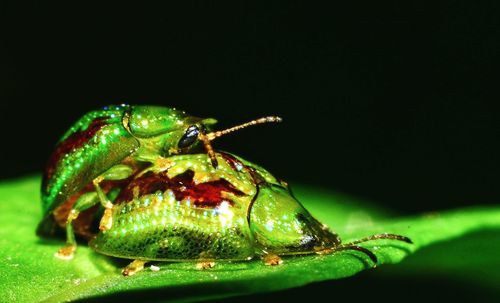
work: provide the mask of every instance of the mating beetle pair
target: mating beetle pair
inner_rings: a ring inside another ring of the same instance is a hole
[[[58,144],[49,161],[42,183],[42,202],[44,216],[37,229],[38,235],[52,235],[62,228],[66,229],[67,245],[57,252],[56,256],[62,259],[71,259],[76,249],[75,234],[88,239],[90,247],[102,254],[135,260],[123,270],[123,275],[130,275],[142,269],[147,261],[197,261],[200,268],[212,267],[216,260],[249,260],[257,256],[262,257],[267,265],[279,265],[282,261],[279,256],[318,253],[328,253],[344,250],[357,250],[367,255],[376,263],[376,256],[369,250],[356,244],[377,239],[392,239],[412,243],[407,237],[390,234],[378,234],[342,245],[339,237],[318,221],[293,197],[286,183],[277,179],[264,169],[232,154],[214,150],[210,142],[220,136],[251,125],[282,120],[278,117],[266,117],[221,131],[210,131],[216,120],[193,117],[181,111],[165,107],[120,105],[108,107],[86,114],[71,127]]]

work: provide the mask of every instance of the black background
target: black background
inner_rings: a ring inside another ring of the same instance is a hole
[[[471,205],[497,203],[500,199],[499,175],[500,171],[499,114],[495,106],[499,99],[500,8],[495,3],[467,1],[397,1],[380,3],[338,3],[325,6],[293,2],[260,5],[237,3],[223,4],[208,3],[178,6],[143,4],[124,4],[92,7],[81,4],[58,4],[0,2],[0,80],[1,178],[12,178],[41,171],[55,143],[72,122],[87,111],[109,104],[157,104],[181,108],[194,115],[218,118],[221,129],[263,115],[278,114],[284,118],[283,124],[258,126],[218,140],[216,146],[260,164],[278,176],[295,183],[313,184],[373,201],[381,206],[406,214]]]

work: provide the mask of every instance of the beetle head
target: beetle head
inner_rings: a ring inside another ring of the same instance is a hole
[[[122,123],[129,133],[138,140],[145,149],[165,155],[196,152],[198,147],[200,147],[198,136],[199,133],[206,133],[217,121],[211,118],[205,119],[191,116],[182,111],[171,108],[158,106],[132,106],[123,116]]]
[[[211,161],[213,167],[216,168],[218,165],[213,147],[212,146],[211,141],[221,136],[253,125],[272,122],[281,122],[282,118],[275,116],[269,116],[250,121],[227,129],[217,131],[209,132],[210,127],[217,122],[215,119],[210,118],[197,121],[193,121],[194,123],[188,125],[184,130],[182,135],[178,141],[176,148],[173,148],[174,153],[187,153],[198,143],[202,143]]]
[[[138,139],[145,145],[152,145],[150,149],[154,150],[160,148],[168,155],[198,152],[201,145],[204,147],[211,160],[213,167],[217,167],[217,162],[211,142],[215,139],[226,134],[254,125],[271,122],[281,122],[281,117],[271,116],[265,117],[253,120],[227,129],[211,132],[211,128],[217,121],[212,118],[204,119],[187,115],[185,112],[170,108],[155,106],[135,106],[130,108],[125,114],[123,118],[123,124],[130,134]]]

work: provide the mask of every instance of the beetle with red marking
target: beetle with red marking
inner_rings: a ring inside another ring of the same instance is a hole
[[[366,254],[376,263],[377,258],[371,251],[355,244],[366,241],[380,239],[391,239],[412,243],[407,237],[391,234],[380,234],[342,245],[338,235],[332,232],[312,216],[291,193],[287,184],[277,179],[263,168],[228,153],[214,152],[219,166],[214,169],[207,154],[180,155],[171,157],[172,167],[161,172],[152,167],[137,174],[114,200],[113,223],[110,229],[99,232],[90,242],[90,247],[102,254],[135,260],[123,270],[123,275],[131,275],[142,269],[145,263],[152,261],[187,262],[198,262],[198,268],[212,268],[217,261],[245,261],[261,257],[267,265],[278,265],[282,263],[281,256],[330,253],[343,250],[356,250]]]
[[[199,268],[210,268],[218,261],[244,261],[259,257],[268,265],[282,264],[281,256],[329,253],[346,250],[355,250],[365,254],[376,264],[377,258],[373,252],[356,244],[379,239],[389,239],[412,243],[408,237],[392,234],[379,234],[342,244],[339,236],[315,219],[292,194],[286,182],[280,181],[263,168],[234,155],[214,150],[209,142],[220,136],[251,125],[282,120],[277,117],[265,117],[221,131],[210,132],[209,128],[216,120],[195,118],[170,108],[138,106],[118,106],[87,114],[74,125],[58,144],[46,171],[42,187],[42,201],[45,213],[38,229],[39,234],[52,234],[54,230],[66,228],[67,245],[56,253],[56,258],[71,259],[76,248],[75,233],[87,238],[92,249],[105,255],[134,260],[122,271],[125,276],[135,274],[149,261],[186,261],[197,262]]]
[[[41,195],[43,217],[37,229],[37,234],[41,236],[51,236],[62,228],[66,230],[67,244],[57,252],[56,256],[62,259],[71,259],[76,249],[75,233],[89,239],[95,231],[92,224],[99,209],[104,209],[99,228],[104,231],[111,226],[113,201],[125,185],[140,171],[149,166],[159,170],[167,169],[171,164],[169,157],[176,154],[186,154],[205,151],[209,157],[213,168],[218,167],[215,154],[210,142],[219,136],[250,125],[280,121],[279,117],[265,117],[222,131],[210,132],[211,127],[217,122],[212,118],[205,119],[192,116],[182,111],[167,107],[153,106],[138,106],[121,105],[105,107],[101,110],[89,112],[79,119],[61,138],[49,160],[43,177]]]

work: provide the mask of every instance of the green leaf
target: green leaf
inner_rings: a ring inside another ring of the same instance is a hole
[[[193,263],[159,263],[160,271],[154,272],[148,268],[132,277],[122,277],[120,270],[127,262],[97,254],[83,244],[79,246],[76,256],[72,261],[63,261],[53,257],[54,252],[65,243],[62,239],[44,240],[35,236],[35,228],[41,216],[41,208],[39,204],[39,177],[30,177],[0,184],[0,248],[0,291],[3,300],[18,302],[42,301],[57,302],[86,298],[111,299],[115,296],[124,296],[157,302],[174,300],[181,301],[211,299],[298,287],[312,282],[343,278],[353,275],[372,266],[368,258],[356,252],[341,252],[329,255],[286,257],[283,266],[267,267],[258,260],[248,262],[220,263],[213,269],[202,271],[196,270]],[[393,266],[391,270],[397,272],[399,268],[416,272],[421,264],[431,264],[438,270],[464,271],[473,276],[475,266],[484,262],[469,263],[450,258],[450,254],[433,248],[475,231],[500,227],[500,207],[478,207],[438,213],[432,213],[416,217],[395,219],[390,213],[351,198],[312,188],[297,188],[295,192],[298,198],[315,217],[339,233],[345,242],[372,234],[385,232],[401,234],[409,237],[414,241],[413,245],[387,240],[374,241],[363,245],[375,252],[379,260],[378,268],[383,264],[401,262],[406,255],[422,250],[398,266]],[[476,247],[455,240],[455,251],[465,250],[473,260]],[[486,244],[499,233],[482,233],[480,238],[468,242]],[[499,280],[499,269],[485,279],[492,285]],[[490,257],[489,261],[500,269],[500,265]]]

